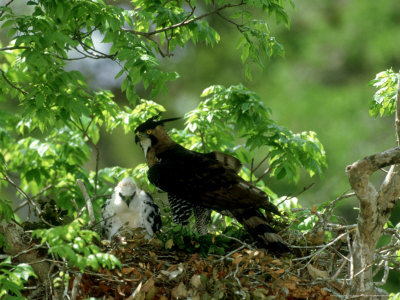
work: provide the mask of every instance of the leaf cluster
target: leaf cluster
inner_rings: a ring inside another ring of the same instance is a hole
[[[0,262],[0,295],[1,299],[26,299],[22,296],[21,291],[24,287],[24,284],[28,281],[29,277],[37,277],[30,265],[23,263],[16,265],[12,264],[10,256],[6,258],[6,259]]]
[[[371,81],[370,84],[377,89],[375,94],[369,105],[369,114],[374,117],[381,116],[385,116],[390,115],[394,113],[396,109],[396,99],[398,80],[398,73],[393,72],[390,68],[389,70],[383,71],[377,74],[374,80]]]
[[[255,150],[260,150],[267,154],[268,166],[268,173],[279,179],[286,177],[297,182],[302,167],[310,176],[322,174],[322,170],[326,165],[324,148],[314,132],[304,132],[296,134],[282,126],[277,125],[271,118],[271,111],[261,100],[258,95],[241,85],[232,86],[228,88],[219,85],[206,88],[201,95],[205,100],[201,101],[197,108],[185,114],[186,122],[186,127],[183,132],[174,136],[187,147],[202,152],[207,152],[213,150],[221,151],[236,156],[244,163],[250,164]]]
[[[176,250],[191,253],[198,253],[205,257],[206,257],[210,254],[225,255],[233,249],[237,248],[241,245],[237,241],[247,241],[250,243],[254,241],[250,235],[241,228],[234,226],[228,226],[219,234],[215,235],[211,234],[201,235],[196,231],[192,231],[186,226],[171,224],[169,230],[158,235],[158,236],[164,244],[165,249]]]
[[[41,244],[47,243],[49,246],[48,254],[52,254],[57,258],[66,260],[70,266],[78,267],[82,271],[89,267],[97,272],[100,266],[111,269],[122,266],[119,261],[114,255],[106,253],[102,253],[99,248],[94,243],[95,240],[100,240],[99,236],[96,232],[86,229],[85,228],[86,222],[82,219],[77,219],[67,225],[46,229],[38,229],[33,232],[33,236],[40,239]]]

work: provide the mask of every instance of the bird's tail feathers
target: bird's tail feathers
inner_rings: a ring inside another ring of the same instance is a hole
[[[263,244],[266,248],[278,253],[282,253],[290,251],[287,245],[283,241],[282,239],[268,223],[265,217],[261,213],[258,209],[236,209],[231,211],[232,213],[237,219],[244,227],[255,239]]]

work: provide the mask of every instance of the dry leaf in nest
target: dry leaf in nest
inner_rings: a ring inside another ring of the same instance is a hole
[[[184,282],[180,282],[176,287],[172,289],[171,294],[172,298],[175,299],[182,299],[187,298],[188,294],[186,287],[183,283]]]
[[[310,275],[313,279],[323,278],[324,279],[328,278],[328,276],[329,276],[327,271],[320,270],[314,267],[309,264],[307,265],[307,269]]]
[[[308,243],[312,245],[320,245],[324,243],[325,235],[325,233],[323,229],[321,228],[316,232],[314,232],[306,234],[305,237]]]
[[[133,300],[133,299],[137,300],[141,298],[145,299],[144,298],[144,293],[141,293],[142,282],[140,282],[138,286],[137,286],[135,290],[127,299],[128,300]]]
[[[155,285],[154,279],[150,277],[142,286],[142,282],[138,285],[134,292],[126,299],[129,300],[145,300],[154,299],[156,294],[157,294],[157,288]]]
[[[141,290],[142,292],[146,293],[146,299],[154,299],[155,296],[157,292],[157,288],[155,285],[154,279],[153,278],[149,278],[143,286]]]
[[[172,248],[174,244],[173,239],[169,239],[165,244],[165,248],[167,249],[171,249]]]
[[[239,255],[237,256],[236,256],[232,262],[232,264],[236,264],[235,265],[240,263],[243,259],[243,256]]]
[[[167,277],[168,277],[169,280],[173,280],[177,278],[177,277],[183,273],[184,269],[183,264],[181,263],[177,266],[176,270],[169,272],[170,271],[161,270],[160,273]]]
[[[190,281],[191,286],[192,286],[196,289],[197,289],[201,286],[201,282],[200,275],[194,274],[196,275],[193,275]]]

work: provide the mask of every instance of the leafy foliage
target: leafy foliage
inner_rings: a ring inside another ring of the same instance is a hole
[[[251,78],[250,65],[255,64],[263,68],[265,59],[275,54],[283,55],[283,48],[272,35],[269,24],[262,20],[257,20],[248,12],[254,9],[274,15],[277,21],[289,25],[284,0],[260,0],[242,1],[234,4],[224,1],[205,1],[197,10],[195,1],[154,1],[132,0],[133,8],[128,9],[107,4],[103,1],[81,0],[62,1],[54,0],[34,0],[27,3],[31,10],[30,14],[17,14],[8,6],[0,7],[0,19],[11,40],[10,44],[0,49],[0,100],[7,104],[18,103],[18,107],[11,111],[0,109],[0,188],[9,183],[15,184],[8,175],[16,179],[18,196],[38,205],[36,215],[47,220],[48,229],[35,230],[33,235],[49,246],[49,253],[62,260],[70,267],[78,268],[83,272],[89,268],[96,270],[100,267],[115,268],[121,265],[115,257],[101,252],[95,244],[100,236],[85,227],[86,214],[76,219],[85,202],[75,180],[82,180],[92,198],[95,211],[99,216],[101,205],[117,181],[128,175],[134,177],[140,186],[154,193],[155,189],[147,180],[145,165],[139,165],[134,170],[117,167],[99,168],[99,144],[101,129],[111,133],[120,128],[127,134],[145,120],[166,111],[163,106],[151,100],[140,99],[136,89],[139,84],[149,90],[150,98],[166,91],[167,82],[178,77],[177,73],[163,71],[160,66],[160,57],[169,56],[179,47],[183,47],[189,43],[204,43],[212,46],[219,42],[220,36],[205,18],[212,15],[236,27],[241,34],[237,47],[241,52],[241,59],[246,67],[246,76]],[[196,151],[219,150],[236,156],[249,165],[256,151],[266,149],[268,169],[266,173],[277,178],[298,179],[301,167],[311,175],[320,174],[326,163],[323,148],[313,132],[295,134],[271,120],[270,113],[258,96],[241,85],[228,87],[212,86],[202,93],[203,100],[196,109],[186,114],[186,129],[172,131],[174,140]],[[91,89],[81,72],[66,69],[69,60],[103,59],[112,61],[121,68],[114,78],[122,78],[121,91],[125,93],[129,105],[123,107],[118,105],[111,91]],[[172,239],[175,248],[204,253],[225,253],[231,246],[232,239],[221,236],[199,236],[185,229],[171,226],[171,231],[167,231],[166,242]],[[8,203],[0,201],[0,213],[9,223],[12,213]],[[227,226],[225,235],[243,239],[243,231]],[[253,182],[255,169],[243,168],[241,176]],[[96,162],[95,170],[89,172],[87,165],[93,157]],[[261,180],[256,185],[275,196]],[[48,211],[54,211],[54,218],[49,218]],[[225,219],[230,226],[231,220]]]
[[[390,115],[394,113],[396,109],[396,99],[398,79],[398,73],[394,73],[392,69],[378,73],[375,78],[369,83],[377,89],[373,99],[370,103],[369,114],[374,117]]]
[[[228,226],[218,235],[207,234],[205,235],[201,235],[196,232],[189,230],[187,226],[175,225],[171,225],[168,231],[158,237],[163,241],[165,249],[178,250],[190,253],[200,253],[204,258],[211,254],[223,255],[231,251],[234,246],[238,244],[238,241],[242,241],[249,240],[251,243],[253,240],[249,234],[242,229],[239,229],[235,226]]]
[[[11,258],[7,257],[6,259],[0,262],[0,297],[3,299],[26,299],[22,296],[21,291],[24,287],[24,285],[28,280],[30,276],[37,277],[33,270],[31,266],[25,263],[15,265],[11,263]]]
[[[116,267],[121,267],[119,260],[113,255],[106,253],[101,253],[99,248],[94,244],[94,240],[101,240],[97,233],[90,230],[84,229],[85,223],[83,219],[77,219],[67,225],[46,229],[39,229],[34,231],[33,235],[37,238],[41,238],[41,244],[48,243],[49,247],[49,253],[51,253],[57,258],[61,258],[67,260],[70,265],[79,268],[82,272],[88,267],[96,271],[100,267],[112,269]]]
[[[202,97],[207,98],[199,103],[198,108],[186,114],[186,127],[183,133],[194,134],[188,138],[181,138],[182,143],[186,141],[186,146],[197,151],[204,151],[217,150],[234,154],[245,163],[251,163],[252,150],[262,149],[268,153],[269,165],[269,172],[278,179],[285,177],[296,181],[299,177],[300,168],[304,168],[310,176],[322,174],[322,168],[326,166],[325,153],[322,145],[317,138],[315,132],[304,132],[296,134],[285,128],[277,125],[271,118],[270,111],[255,93],[248,90],[242,84],[226,88],[222,86],[211,86],[203,91]],[[237,141],[243,141],[242,144],[236,145]]]

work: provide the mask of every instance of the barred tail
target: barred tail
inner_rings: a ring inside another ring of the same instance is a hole
[[[278,253],[288,252],[290,251],[286,244],[282,240],[282,239],[268,223],[266,219],[260,211],[256,209],[236,209],[231,211],[234,216],[255,239],[263,244],[266,248]]]

